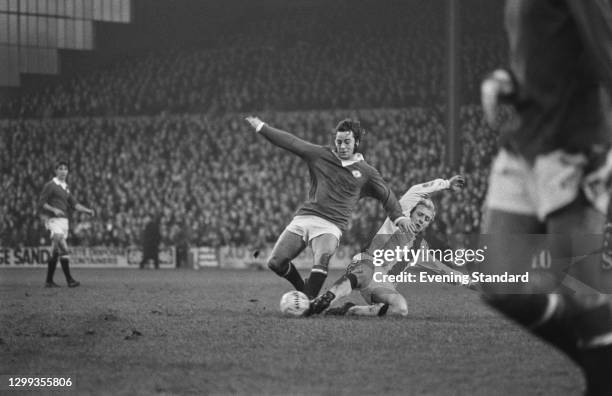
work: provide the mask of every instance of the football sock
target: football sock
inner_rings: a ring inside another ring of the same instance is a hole
[[[588,296],[567,296],[567,314],[574,326],[575,331],[580,341],[579,347],[586,349],[612,345],[612,303],[607,299],[603,299],[594,302],[589,300]]]
[[[350,282],[351,288],[352,289],[356,289],[358,285],[358,281],[357,276],[351,273],[347,275],[346,276]]]
[[[543,316],[541,321],[531,328],[532,333],[554,346],[563,352],[574,361],[578,363],[578,346],[577,337],[575,332],[571,325],[570,315],[568,315],[567,305],[563,295],[553,294],[548,294],[549,301],[547,310],[550,314],[548,318]]]
[[[327,277],[327,273],[317,269],[312,270],[304,289],[305,294],[311,299],[318,295]]]
[[[289,264],[289,269],[285,275],[282,276],[289,281],[294,287],[297,291],[303,292],[305,288],[304,280],[302,278],[300,274],[291,261]]]
[[[382,305],[379,310],[377,316],[384,316],[387,312],[389,308],[389,304],[386,303]]]
[[[563,296],[558,294],[514,295],[500,295],[485,297],[487,303],[528,329],[535,335],[566,353],[573,360],[577,360],[577,338],[568,320]]]
[[[527,328],[537,336],[561,350],[577,362],[581,349],[602,347],[612,345],[612,306],[609,301],[604,301],[598,304],[589,304],[585,303],[587,296],[579,295],[543,294],[541,295],[515,295],[497,296],[489,299],[489,303],[509,317]]]
[[[583,351],[583,355],[581,361],[581,365],[584,372],[587,390],[584,394],[587,396],[607,396],[612,395],[612,382],[610,379],[609,369],[612,365],[612,345],[589,349]]]
[[[69,262],[68,258],[64,257],[63,256],[60,260],[61,266],[67,281],[68,282],[74,281],[73,280],[73,278],[71,276],[69,266]]]
[[[47,283],[52,283],[53,281],[54,273],[57,266],[57,264],[58,258],[57,253],[53,253],[51,257],[49,258],[48,263],[46,282]]]

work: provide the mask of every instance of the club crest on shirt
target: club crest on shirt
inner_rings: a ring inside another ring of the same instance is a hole
[[[355,178],[361,178],[362,176],[361,172],[358,170],[354,170],[353,169],[352,174]]]

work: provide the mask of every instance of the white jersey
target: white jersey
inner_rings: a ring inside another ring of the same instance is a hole
[[[440,179],[436,179],[425,183],[414,185],[400,198],[399,202],[404,216],[408,216],[409,217],[412,210],[421,200],[429,198],[433,193],[450,188],[450,183],[448,180]],[[388,218],[387,218],[381,227],[377,232],[377,235],[388,235],[393,234],[400,229]]]
[[[416,235],[402,233],[396,225],[388,218],[387,218],[374,237],[367,250],[367,255],[373,258],[376,250],[395,250],[396,247],[412,249],[427,249],[427,243],[423,238]],[[409,216],[413,208],[421,201],[430,197],[433,193],[450,188],[450,181],[442,179],[436,179],[425,183],[414,185],[399,199],[401,207],[404,216]],[[378,272],[388,273],[396,263],[395,259],[391,260],[385,260],[384,264],[377,268]],[[420,239],[419,246],[414,246],[415,239]]]

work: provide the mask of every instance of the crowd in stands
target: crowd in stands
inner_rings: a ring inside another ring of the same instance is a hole
[[[165,50],[125,59],[109,69],[88,70],[77,76],[71,76],[0,106],[0,113],[14,118],[84,116],[155,115],[162,113],[215,113],[270,110],[279,111],[348,108],[395,108],[444,104],[446,96],[447,50],[443,2],[406,1],[396,3],[395,7],[381,7],[375,2],[368,7],[355,7],[351,2],[341,3],[335,8],[329,5],[278,15],[262,14],[239,21],[239,30],[231,26],[211,35],[208,45],[196,48]],[[460,41],[462,93],[466,102],[471,104],[476,99],[478,84],[485,73],[502,64],[505,49],[502,35],[475,35],[467,28]]]
[[[0,210],[3,214],[0,226],[0,245],[37,245],[46,234],[38,216],[38,197],[44,183],[53,177],[53,164],[60,155],[70,160],[69,185],[79,201],[96,209],[95,219],[77,213],[73,218],[73,243],[91,245],[137,245],[146,215],[161,215],[163,242],[168,245],[187,241],[191,244],[216,246],[236,244],[259,245],[273,242],[306,197],[309,181],[308,171],[299,158],[274,146],[252,132],[239,113],[222,115],[171,115],[127,117],[73,118],[17,121],[5,121],[0,148],[3,194]],[[445,165],[445,131],[442,111],[424,108],[394,110],[267,112],[258,114],[267,122],[317,144],[331,144],[335,125],[344,117],[357,117],[367,129],[364,148],[366,159],[380,171],[399,196],[412,185],[439,177],[447,178],[459,172],[467,176],[467,188],[459,194],[444,193],[439,203],[439,217],[433,229],[440,234],[470,233],[478,231],[481,205],[486,186],[487,168],[496,145],[492,132],[484,126],[478,106],[467,106],[462,109],[463,149],[461,168],[451,169]],[[365,199],[352,217],[350,231],[345,235],[344,243],[358,245],[366,242],[386,215],[377,200]]]
[[[381,7],[376,0],[361,0],[358,8],[351,0],[318,7],[305,6],[299,12],[250,15],[249,9],[237,23],[222,23],[201,47],[165,50],[127,58],[108,68],[92,70],[68,77],[0,105],[0,181],[4,190],[0,202],[0,246],[38,245],[47,237],[39,217],[37,199],[44,183],[53,178],[53,165],[60,156],[71,161],[69,184],[79,200],[97,210],[95,219],[76,214],[72,223],[72,244],[125,246],[137,244],[147,215],[160,215],[163,243],[219,246],[235,244],[259,245],[273,242],[307,196],[308,171],[298,158],[274,147],[250,132],[242,116],[254,112],[271,124],[313,142],[330,145],[333,128],[339,120],[349,116],[359,118],[368,129],[365,158],[380,170],[399,196],[413,184],[459,173],[467,176],[467,188],[457,195],[444,194],[438,199],[439,215],[431,230],[436,237],[478,231],[489,165],[497,146],[495,134],[484,125],[478,105],[465,105],[461,111],[461,165],[451,169],[445,162],[446,35],[443,2],[393,1],[394,7]],[[464,103],[477,103],[479,83],[486,72],[504,64],[505,47],[502,34],[484,35],[477,32],[490,31],[489,9],[479,14],[471,0],[466,0],[460,62],[461,95]],[[362,200],[342,243],[357,245],[366,244],[385,216],[380,205],[374,200]]]

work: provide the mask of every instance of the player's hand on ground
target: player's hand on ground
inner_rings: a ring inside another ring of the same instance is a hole
[[[465,185],[465,178],[461,175],[455,175],[449,179],[450,187],[454,192],[461,190]]]
[[[264,124],[263,120],[262,122],[258,117],[250,116],[248,116],[244,119],[256,130],[254,131],[259,132],[263,126]]]
[[[499,102],[501,97],[510,95],[514,93],[514,86],[512,78],[510,74],[507,70],[499,69],[493,72],[485,79],[481,85],[481,100],[485,119],[488,125],[493,128],[498,128],[498,112]]]

